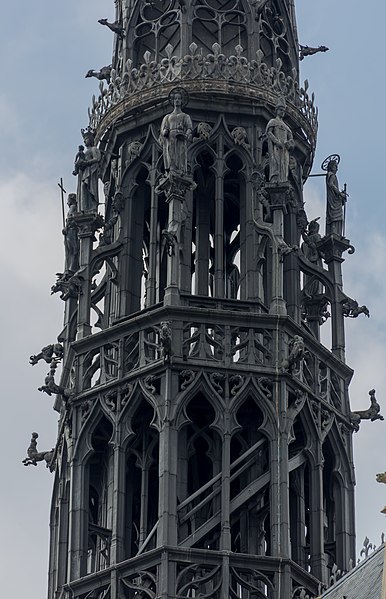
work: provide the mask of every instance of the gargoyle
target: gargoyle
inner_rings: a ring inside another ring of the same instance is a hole
[[[125,31],[120,22],[116,21],[111,23],[106,19],[99,19],[98,22],[102,25],[107,26],[112,32],[116,33],[121,40],[123,40],[125,36]]]
[[[370,313],[366,305],[359,306],[358,301],[348,298],[342,302],[343,315],[346,317],[357,318],[360,314],[364,314],[365,316],[370,317]]]
[[[370,400],[370,406],[367,410],[350,412],[350,420],[353,427],[356,432],[359,430],[359,425],[362,420],[368,420],[373,421],[378,420],[384,420],[384,417],[380,413],[380,406],[376,399],[375,394],[376,393],[375,389],[369,390]]]
[[[40,353],[36,355],[31,355],[29,360],[31,365],[36,365],[42,358],[46,363],[50,363],[53,359],[57,361],[61,360],[63,357],[63,346],[59,343],[51,344],[43,347]]]
[[[29,446],[27,450],[27,457],[21,462],[26,466],[32,465],[37,466],[37,462],[44,461],[46,462],[46,467],[49,468],[54,452],[54,448],[49,451],[37,452],[37,443],[38,433],[33,432],[31,437],[31,441]]]
[[[278,246],[278,252],[280,260],[282,263],[284,261],[284,257],[290,253],[298,251],[299,247],[296,245],[290,246],[283,240]]]
[[[289,348],[290,352],[288,358],[284,359],[282,363],[281,368],[283,372],[287,372],[291,374],[295,368],[299,371],[301,362],[303,360],[305,352],[305,346],[303,338],[296,334],[289,344]]]
[[[377,473],[376,476],[376,480],[377,482],[386,484],[386,472],[382,473]]]
[[[110,84],[110,79],[112,67],[112,65],[108,65],[110,66],[105,66],[103,67],[98,71],[91,69],[86,73],[85,78],[89,78],[94,77],[101,81],[102,80],[106,80],[108,84],[109,82]]]
[[[77,298],[79,294],[82,294],[82,282],[83,278],[79,276],[75,275],[69,275],[65,273],[56,273],[57,279],[56,283],[51,287],[51,294],[59,292],[61,293],[60,297],[63,301],[69,298]]]
[[[49,396],[56,395],[61,395],[65,401],[72,396],[72,392],[64,387],[60,386],[55,383],[55,374],[57,367],[57,360],[52,360],[50,365],[50,369],[46,376],[44,381],[44,385],[38,388],[39,391],[47,393]]]
[[[307,56],[313,55],[319,52],[325,52],[329,50],[329,48],[323,45],[316,47],[312,47],[301,45],[299,43],[299,59],[302,60]]]

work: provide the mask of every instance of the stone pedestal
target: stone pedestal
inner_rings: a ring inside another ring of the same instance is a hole
[[[290,183],[267,183],[265,189],[268,194],[270,207],[271,207],[273,224],[272,225],[273,273],[272,271],[272,298],[269,310],[271,314],[287,315],[286,303],[283,297],[283,261],[286,250],[290,250],[284,240],[284,216],[287,212],[287,203],[289,199],[290,187]]]
[[[191,191],[195,189],[196,185],[190,176],[182,176],[174,173],[170,173],[162,179],[156,189],[156,193],[165,195],[165,201],[169,205],[168,226],[162,232],[166,250],[169,257],[168,261],[167,276],[167,286],[165,290],[165,300],[173,296],[178,295],[179,281],[179,273],[181,242],[181,228],[187,217],[187,212],[185,198],[187,191]]]

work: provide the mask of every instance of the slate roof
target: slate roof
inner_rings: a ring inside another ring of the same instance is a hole
[[[322,594],[321,599],[383,599],[382,590],[382,583],[385,555],[385,544],[383,544],[366,559],[361,562],[334,585]]]

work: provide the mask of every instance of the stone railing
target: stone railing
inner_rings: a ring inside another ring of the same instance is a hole
[[[282,70],[282,62],[279,58],[274,66],[270,67],[264,62],[264,53],[259,49],[256,54],[256,59],[250,61],[243,55],[244,49],[239,45],[235,46],[235,55],[226,56],[222,53],[220,45],[216,43],[212,45],[213,53],[204,55],[194,42],[189,47],[190,53],[182,57],[173,56],[173,47],[169,44],[166,48],[167,56],[158,63],[152,59],[150,52],[144,53],[144,63],[137,68],[133,67],[131,59],[127,60],[121,73],[112,70],[109,84],[100,83],[100,94],[98,98],[93,96],[92,105],[89,111],[90,126],[97,131],[99,127],[108,126],[108,121],[103,125],[104,118],[113,107],[130,98],[133,99],[132,107],[142,104],[141,95],[145,92],[167,84],[179,85],[197,81],[224,82],[240,86],[240,94],[244,95],[259,90],[282,96],[300,112],[308,126],[307,136],[311,146],[315,148],[317,131],[317,109],[314,103],[314,94],[308,95],[308,84],[306,80],[303,87],[299,86],[296,69],[292,69],[292,75],[286,75]],[[163,97],[162,93],[157,92],[157,97]]]

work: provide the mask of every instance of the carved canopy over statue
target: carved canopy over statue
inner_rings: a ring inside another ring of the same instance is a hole
[[[169,100],[174,108],[173,112],[164,116],[161,126],[160,138],[163,148],[163,153],[165,172],[185,176],[188,174],[188,167],[187,154],[188,144],[192,138],[192,122],[190,116],[182,111],[182,106],[186,105],[188,101],[188,94],[183,88],[177,87],[170,92]]]
[[[276,117],[269,121],[266,128],[266,135],[268,139],[269,165],[269,181],[275,183],[280,183],[288,181],[289,171],[290,152],[294,147],[292,131],[283,120],[285,114],[286,104],[284,98],[279,98],[276,104]]]

